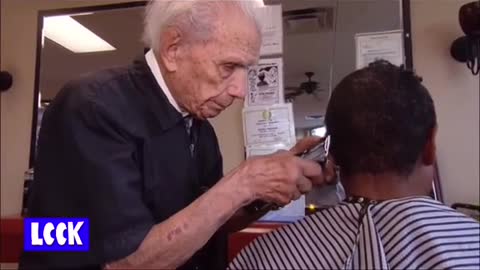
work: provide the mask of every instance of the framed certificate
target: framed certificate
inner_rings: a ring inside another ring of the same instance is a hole
[[[269,106],[257,106],[244,108],[243,113],[245,146],[249,148],[261,146],[278,147],[286,147],[295,144],[296,141],[292,103],[287,104],[280,104]]]
[[[395,30],[397,31],[378,32],[357,34],[355,37],[356,45],[356,68],[360,69],[367,66],[374,61],[381,59],[386,60],[397,66],[403,65],[405,61],[403,30]]]

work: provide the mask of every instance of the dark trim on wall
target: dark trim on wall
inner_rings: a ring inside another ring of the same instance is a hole
[[[403,27],[404,33],[404,38],[405,60],[405,67],[410,70],[414,70],[413,53],[413,41],[411,15],[411,0],[402,0]],[[444,203],[444,199],[442,187],[440,174],[437,161],[435,162],[433,170],[434,170],[433,184],[434,188],[434,194],[433,198],[443,203]]]
[[[35,69],[35,74],[33,99],[31,133],[29,168],[34,167],[36,152],[36,140],[38,111],[39,95],[40,73],[42,46],[42,40],[43,18],[47,16],[62,15],[79,13],[103,11],[118,9],[140,7],[145,6],[149,1],[137,1],[135,2],[131,2],[84,7],[47,10],[42,10],[38,11],[37,20],[37,35]]]
[[[443,203],[444,203],[443,189],[442,188],[441,182],[438,165],[438,161],[437,160],[434,164],[433,168],[434,172],[434,177],[433,181],[434,187],[434,199],[435,199]]]
[[[108,4],[104,5],[92,6],[73,8],[68,8],[48,10],[43,10],[39,11],[39,16],[47,16],[62,15],[79,13],[92,12],[104,11],[116,9],[139,7],[145,6],[148,1],[136,1],[134,2],[130,2],[114,4]]]
[[[30,151],[29,168],[32,168],[34,164],[36,153],[37,124],[38,112],[39,93],[40,73],[41,62],[42,40],[43,18],[40,11],[37,17],[37,29],[36,54],[35,69],[34,88],[34,92],[32,109],[31,138],[30,147]]]
[[[0,92],[0,135],[1,137],[1,133],[2,129],[1,130],[2,122],[2,92]],[[2,28],[1,21],[1,17],[2,11],[1,13],[3,3],[0,0],[0,40],[2,39],[1,34]],[[1,69],[1,61],[2,57],[1,52],[1,41],[0,44],[0,71]],[[1,176],[2,167],[1,156],[1,152],[0,154],[0,174]],[[1,140],[0,138],[0,151],[1,149]]]
[[[403,22],[404,38],[405,60],[405,65],[407,69],[413,70],[413,57],[412,42],[411,19],[411,1],[409,0],[402,0],[402,8]]]

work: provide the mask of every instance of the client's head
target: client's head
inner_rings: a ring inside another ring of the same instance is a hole
[[[328,107],[325,119],[328,133],[331,137],[330,153],[340,169],[341,179],[347,190],[356,195],[367,196],[358,192],[376,193],[372,189],[382,192],[387,196],[399,197],[405,195],[425,194],[429,192],[433,175],[432,166],[435,160],[435,150],[436,116],[433,101],[427,90],[421,83],[421,79],[412,72],[393,65],[386,61],[376,61],[367,67],[352,73],[342,80],[333,92]],[[392,189],[392,193],[398,192],[400,194],[390,194],[385,189]]]

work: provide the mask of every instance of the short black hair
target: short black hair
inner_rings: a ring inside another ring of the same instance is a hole
[[[433,100],[427,90],[422,84],[422,79],[413,72],[394,65],[384,60],[379,60],[374,62],[367,67],[356,71],[344,78],[333,91],[328,106],[325,118],[328,133],[331,137],[330,151],[337,164],[341,169],[342,174],[351,175],[362,173],[378,174],[387,172],[402,175],[409,175],[413,170],[433,130],[437,124]]]

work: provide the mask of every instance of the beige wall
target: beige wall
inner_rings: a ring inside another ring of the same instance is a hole
[[[464,64],[456,62],[450,55],[449,51],[451,42],[463,34],[458,22],[458,11],[461,5],[472,0],[412,0],[412,14],[414,57],[414,65],[417,71],[423,78],[433,97],[437,110],[439,125],[439,133],[437,138],[439,167],[446,203],[462,202],[479,203],[479,77],[471,74]]]
[[[224,172],[227,173],[243,161],[245,157],[245,152],[243,140],[243,133],[242,116],[243,102],[237,101],[234,104],[216,118],[211,120],[211,122],[216,131],[223,157],[224,165]]]
[[[431,91],[437,107],[440,129],[438,140],[438,149],[440,172],[447,202],[479,202],[479,80],[470,74],[464,65],[456,62],[449,57],[449,47],[452,41],[461,34],[457,19],[457,11],[463,1],[457,0],[412,0],[412,16],[414,43],[414,63],[419,74],[424,77],[426,84]],[[11,91],[1,94],[1,216],[16,214],[20,213],[23,181],[23,172],[27,169],[28,163],[33,95],[36,31],[36,18],[38,9],[48,9],[109,3],[105,1],[23,0],[1,0],[1,69],[10,71],[14,75],[15,83]],[[224,157],[226,172],[242,160],[244,155],[241,119],[241,103],[237,103],[220,117],[212,121],[216,128]]]

